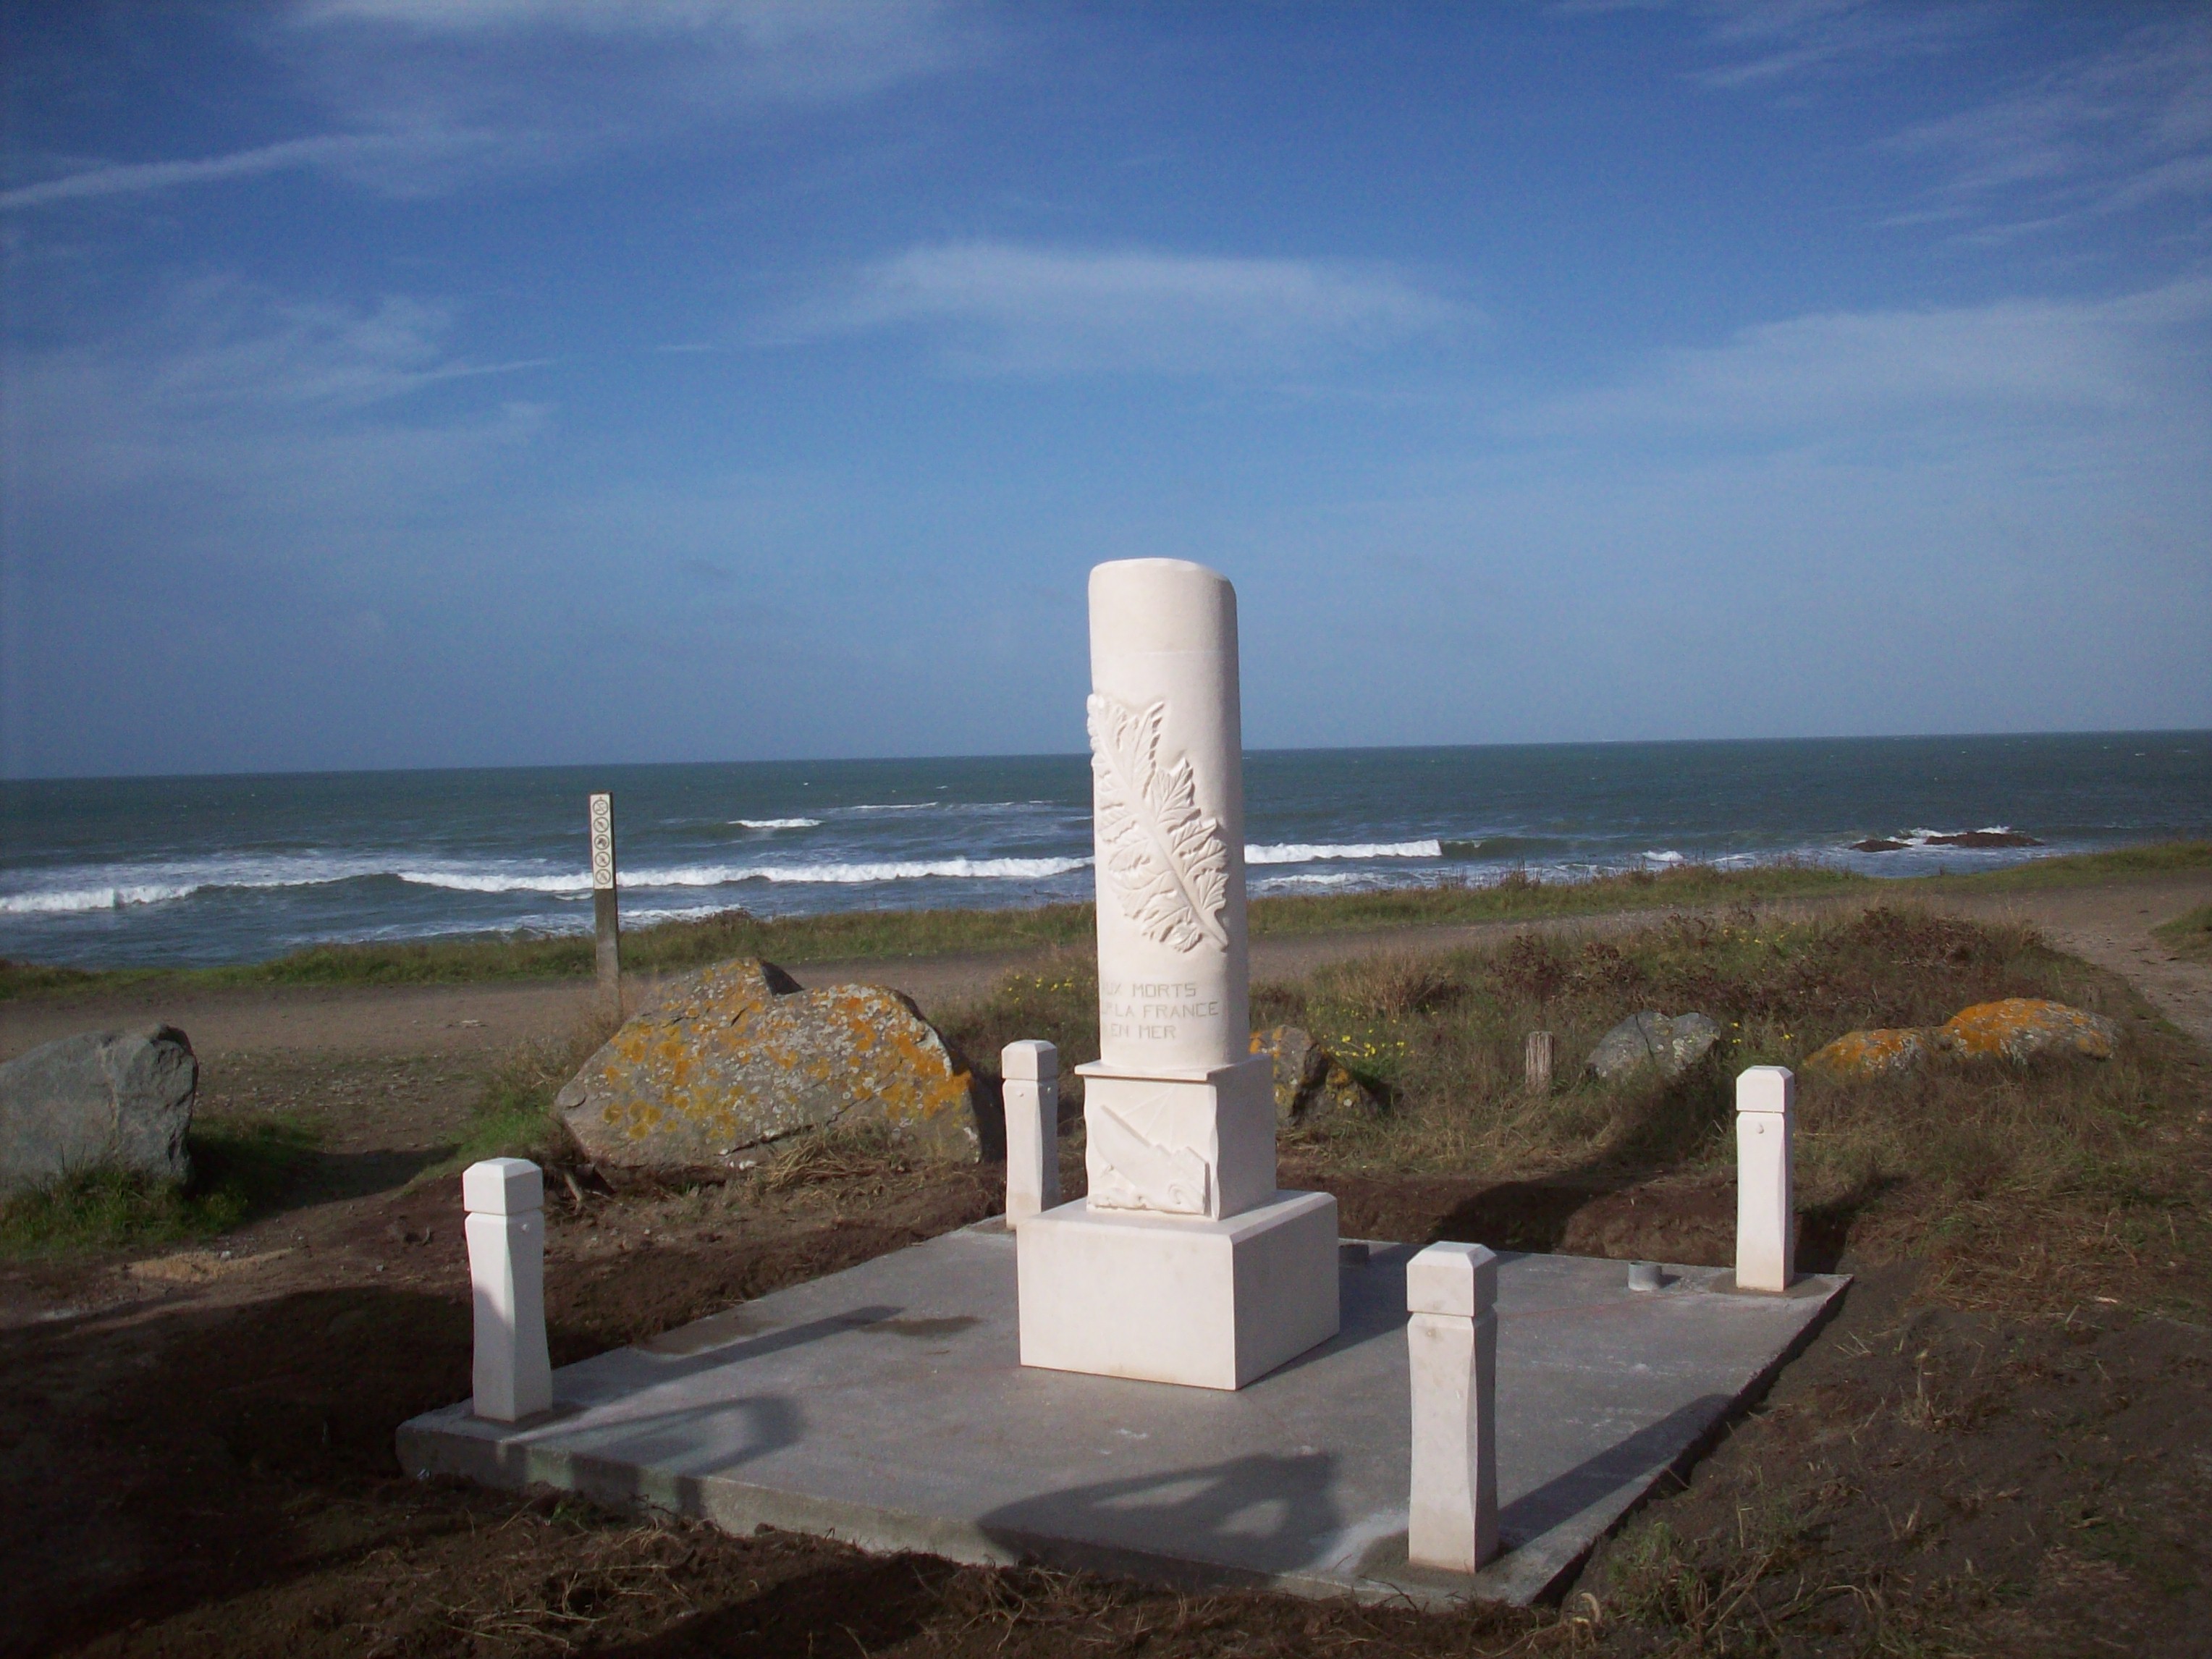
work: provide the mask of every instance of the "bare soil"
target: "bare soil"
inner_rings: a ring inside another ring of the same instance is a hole
[[[516,1042],[565,1035],[584,1012],[573,986],[209,995],[191,1007],[34,1004],[0,1009],[0,1054],[88,1025],[166,1017],[191,1030],[204,1062],[202,1110],[216,1119],[283,1113],[321,1132],[277,1207],[228,1238],[153,1255],[0,1266],[0,1653],[233,1654],[1232,1654],[1404,1652],[2160,1654],[2212,1651],[2212,1329],[2144,1310],[2212,1301],[2212,1262],[2154,1252],[2053,1315],[2047,1297],[1929,1298],[1926,1263],[1867,1264],[1854,1255],[1850,1214],[1808,1217],[1805,1265],[1861,1273],[1840,1314],[1754,1409],[1596,1555],[1558,1607],[1439,1616],[1244,1594],[1194,1598],[1109,1581],[879,1558],[788,1534],[731,1538],[698,1526],[403,1479],[391,1449],[400,1420],[467,1394],[470,1325],[457,1182],[409,1183],[448,1152],[485,1076]],[[549,1320],[556,1364],[627,1342],[983,1217],[1000,1204],[995,1171],[862,1161],[714,1193],[557,1191],[549,1209]],[[1613,1173],[1538,1182],[1329,1176],[1351,1237],[1476,1237],[1496,1245],[1691,1262],[1725,1261],[1735,1217],[1724,1182]],[[2200,1031],[2212,974],[2161,957],[2148,927],[2207,898],[2196,879],[2008,896],[1993,908],[2131,978],[2179,1025]],[[995,961],[886,975],[925,999],[973,994],[1008,964]],[[1276,975],[1407,938],[1287,940]],[[2064,1255],[2067,1239],[2021,1237],[2021,1261]],[[2183,1154],[2212,1163],[2211,1121]]]

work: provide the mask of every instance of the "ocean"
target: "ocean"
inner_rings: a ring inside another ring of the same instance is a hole
[[[86,965],[206,964],[264,959],[314,942],[415,939],[496,931],[586,932],[591,925],[584,797],[596,788],[614,793],[625,926],[739,908],[763,916],[865,908],[1023,906],[1091,896],[1089,773],[1083,756],[247,775],[0,782],[0,957]],[[2212,833],[2212,732],[1263,751],[1246,756],[1248,883],[1254,896],[1493,880],[1516,867],[1549,879],[1692,860],[1731,866],[1792,858],[1891,876],[1988,868],[2035,857]],[[1983,830],[2041,843],[1958,846],[1932,837]]]

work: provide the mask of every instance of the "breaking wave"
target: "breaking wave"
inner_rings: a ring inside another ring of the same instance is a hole
[[[1295,843],[1248,845],[1244,852],[1247,866],[1305,863],[1336,860],[1366,860],[1387,858],[1441,858],[1442,844],[1436,839],[1385,843]]]
[[[729,821],[735,826],[754,830],[775,830],[818,828],[822,820],[808,817],[783,817],[785,818],[747,819],[743,818]]]

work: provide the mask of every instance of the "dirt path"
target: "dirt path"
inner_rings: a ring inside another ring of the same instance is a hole
[[[593,991],[574,980],[538,982],[422,987],[244,988],[180,992],[149,986],[114,994],[0,1002],[0,1060],[75,1031],[162,1020],[186,1030],[202,1056],[277,1053],[491,1059],[520,1042],[566,1036],[590,1016]],[[1914,894],[1918,901],[1979,919],[2033,924],[2063,949],[2125,976],[2180,1028],[2212,1047],[2212,967],[2178,958],[2150,934],[2152,927],[2212,899],[2212,872],[2110,881],[2041,891],[1978,896]],[[1390,951],[1440,952],[1489,944],[1528,928],[1573,932],[1635,927],[1659,913],[1641,910],[1540,922],[1513,921],[1258,938],[1252,942],[1252,974],[1258,981],[1297,978],[1329,963]],[[791,970],[807,987],[854,981],[891,986],[931,1011],[982,996],[1005,972],[1041,958],[1038,951],[1004,951],[923,958],[814,963]],[[632,995],[647,1000],[659,981],[646,976],[634,981]]]

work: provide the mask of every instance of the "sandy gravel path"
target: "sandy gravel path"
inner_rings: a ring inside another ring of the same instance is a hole
[[[522,1042],[563,1037],[590,1016],[591,988],[563,981],[438,987],[251,988],[181,991],[144,987],[111,994],[0,1002],[0,1060],[73,1031],[162,1020],[185,1029],[203,1056],[274,1053],[490,1058]],[[2212,872],[2110,881],[2033,892],[1968,896],[1917,894],[1920,901],[1978,918],[2032,923],[2063,948],[2127,977],[2174,1024],[2212,1047],[2212,967],[2177,958],[2150,934],[2154,925],[2212,899]],[[1328,963],[1385,951],[1437,952],[1494,942],[1531,924],[1502,922],[1259,939],[1253,941],[1253,975],[1261,981],[1297,977]],[[1009,951],[925,958],[818,963],[792,969],[805,986],[853,981],[890,985],[933,1010],[981,995],[1007,970],[1040,959],[1039,952]],[[1569,932],[1634,927],[1656,913],[1640,910],[1540,924]],[[640,979],[633,994],[649,998],[656,981]]]

